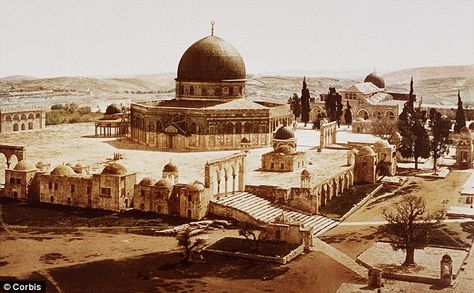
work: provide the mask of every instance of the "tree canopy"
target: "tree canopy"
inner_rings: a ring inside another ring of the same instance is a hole
[[[424,198],[410,194],[405,194],[398,203],[394,204],[392,208],[383,210],[384,219],[389,223],[381,227],[380,231],[384,237],[388,237],[391,242],[392,247],[396,250],[403,249],[406,253],[404,265],[415,265],[414,254],[415,249],[421,249],[427,246],[434,237],[436,237],[435,232],[439,224],[445,213],[444,208],[431,213],[426,210],[426,202]]]
[[[305,127],[306,125],[309,121],[310,103],[310,94],[304,77],[303,83],[303,87],[301,91],[301,120],[305,123]]]
[[[432,135],[432,139],[430,145],[431,156],[433,157],[433,165],[434,173],[438,172],[437,171],[437,162],[440,157],[444,154],[449,154],[449,146],[452,142],[449,135],[452,123],[447,117],[443,117],[439,112],[434,109],[430,109],[430,121],[429,125],[431,129]]]
[[[460,92],[458,89],[458,101],[457,105],[458,107],[456,113],[455,121],[454,130],[456,133],[459,133],[462,128],[466,126],[466,122],[465,115],[460,94]]]

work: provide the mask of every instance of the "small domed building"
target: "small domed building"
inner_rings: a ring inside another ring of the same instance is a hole
[[[133,141],[160,149],[180,151],[189,150],[212,150],[239,149],[247,147],[241,143],[243,138],[247,138],[251,143],[251,147],[266,147],[271,145],[272,134],[279,125],[289,125],[294,121],[294,116],[290,110],[290,105],[266,102],[252,101],[245,97],[246,71],[244,60],[238,51],[231,44],[213,34],[197,41],[186,50],[180,59],[177,72],[175,98],[170,100],[162,100],[131,103],[131,137]]]
[[[120,137],[128,135],[130,126],[129,118],[130,114],[129,112],[129,108],[113,103],[108,106],[103,117],[95,122],[95,136],[102,137]]]
[[[5,169],[5,196],[11,198],[22,200],[27,200],[30,198],[29,191],[29,187],[37,171],[35,164],[31,160],[23,159],[17,163],[13,169]]]
[[[133,189],[136,179],[136,173],[131,173],[122,165],[116,162],[114,162],[105,166],[100,173],[90,174],[83,165],[79,163],[74,166],[67,164],[57,166],[50,172],[38,172],[37,181],[35,184],[38,188],[38,199],[40,202],[78,207],[116,211],[122,211],[130,208],[133,196]]]
[[[155,183],[154,179],[147,177],[143,178],[139,183],[134,185],[134,194],[133,205],[134,209],[161,214],[178,216],[189,219],[200,220],[206,216],[210,199],[210,195],[209,188],[206,188],[203,183],[198,181],[188,184],[182,184],[172,180],[177,177],[178,170],[175,165],[170,162],[163,167],[163,178],[159,180]],[[169,176],[165,176],[165,173],[176,174]]]
[[[304,152],[296,152],[296,138],[293,129],[288,126],[281,126],[275,133],[273,139],[273,151],[263,154],[261,159],[263,171],[290,172],[302,168],[306,165],[306,157]]]
[[[378,158],[376,152],[369,146],[363,146],[357,151],[355,156],[354,175],[354,182],[365,183],[376,183],[378,178],[377,171]]]

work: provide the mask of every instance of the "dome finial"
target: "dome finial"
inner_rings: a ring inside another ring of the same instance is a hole
[[[215,35],[214,34],[214,28],[215,22],[213,19],[211,22],[211,36]]]

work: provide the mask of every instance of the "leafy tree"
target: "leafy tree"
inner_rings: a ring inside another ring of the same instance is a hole
[[[372,133],[384,139],[388,139],[394,131],[396,126],[395,124],[388,121],[387,121],[379,120],[381,121],[377,121],[377,123],[372,123]]]
[[[394,204],[393,208],[383,210],[383,216],[388,223],[381,227],[381,234],[389,238],[392,246],[396,250],[401,249],[406,252],[405,260],[403,265],[415,265],[414,254],[415,249],[421,249],[427,246],[433,238],[437,236],[435,232],[439,224],[445,213],[444,208],[431,213],[426,211],[426,203],[424,198],[410,194],[405,194],[398,203]]]
[[[301,118],[302,122],[304,122],[306,126],[309,121],[310,103],[310,94],[304,77],[303,83],[303,87],[301,93]]]
[[[205,243],[205,240],[199,238],[194,241],[192,241],[191,236],[191,231],[193,231],[189,228],[184,231],[180,233],[177,235],[178,245],[180,247],[183,249],[183,261],[187,263],[190,259],[191,253],[192,251]]]
[[[83,115],[91,113],[91,107],[89,106],[84,106],[79,108],[77,109],[79,110],[77,110],[79,114]]]
[[[430,143],[429,136],[424,126],[427,120],[426,111],[421,111],[420,108],[414,109],[415,98],[413,91],[413,77],[410,84],[410,89],[409,100],[405,103],[403,111],[399,116],[398,127],[399,132],[402,138],[398,147],[398,149],[403,157],[408,158],[413,157],[415,162],[415,169],[418,169],[418,158],[428,158],[430,154]]]
[[[345,122],[347,125],[351,125],[352,123],[352,115],[351,108],[352,108],[349,103],[349,101],[347,101],[346,108],[344,114],[344,118]]]
[[[248,223],[244,222],[240,222],[238,228],[239,236],[241,236],[245,237],[248,242],[248,248],[252,250],[252,243],[256,243],[256,248],[258,248],[259,244],[258,237],[257,239],[256,233],[259,229],[259,227],[255,225]]]
[[[63,110],[66,108],[61,104],[55,104],[51,106],[51,110],[55,111],[58,110]]]
[[[301,115],[301,100],[295,92],[291,98],[290,96],[288,103],[289,101],[290,106],[295,117],[295,119],[298,119]]]
[[[454,127],[454,131],[457,133],[459,133],[462,128],[466,126],[466,121],[464,111],[460,94],[460,92],[458,89],[458,108],[457,108],[455,120],[456,120]]]
[[[444,154],[449,154],[449,146],[452,142],[449,136],[450,131],[452,124],[450,120],[442,116],[439,112],[432,108],[430,111],[430,123],[429,123],[433,137],[430,146],[431,154],[433,158],[433,163],[434,173],[437,174],[437,160]]]

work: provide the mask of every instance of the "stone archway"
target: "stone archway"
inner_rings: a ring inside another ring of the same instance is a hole
[[[218,197],[222,195],[226,196],[231,190],[233,194],[236,191],[244,191],[245,187],[244,180],[245,182],[245,162],[246,154],[242,152],[207,162],[205,166],[205,181],[204,183],[205,187],[210,189],[213,194]],[[232,186],[232,189],[228,188]],[[228,181],[232,180],[232,182]]]

